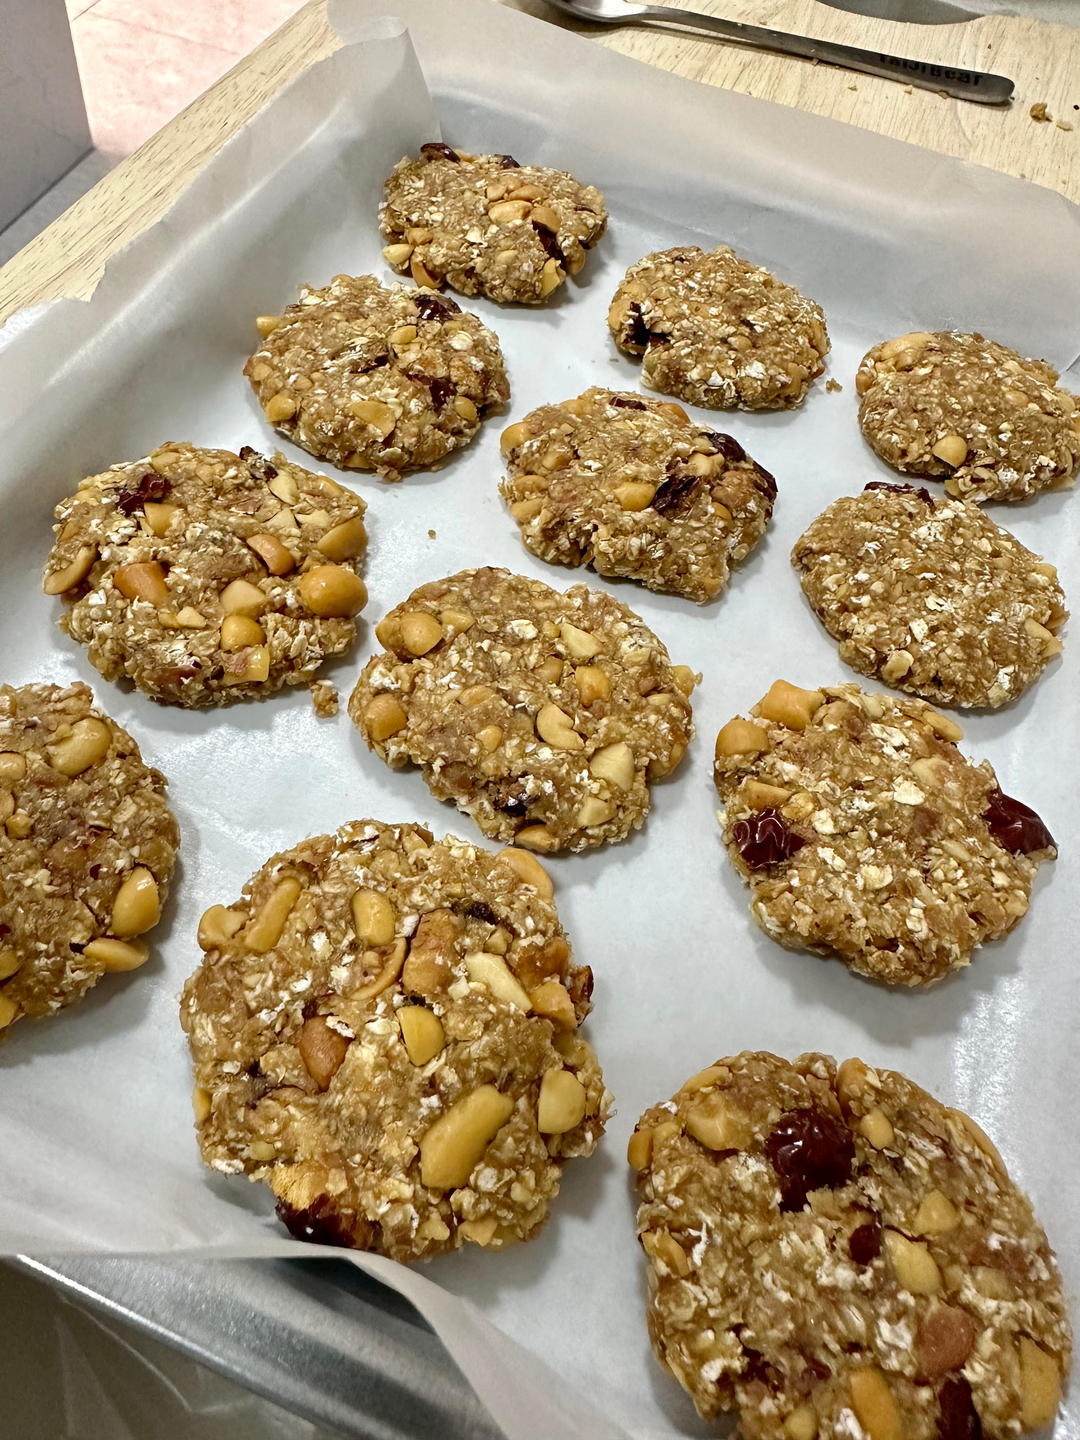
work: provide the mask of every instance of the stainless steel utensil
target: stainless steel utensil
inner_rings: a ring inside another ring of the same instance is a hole
[[[869,17],[882,18],[905,23],[930,24],[963,23],[976,18],[981,12],[975,8],[952,3],[948,0],[823,0],[830,6]]]
[[[632,3],[628,0],[548,0],[552,4],[572,16],[602,24],[644,23],[704,30],[736,42],[883,77],[981,104],[1005,104],[1012,100],[1015,82],[1003,76],[896,56],[733,21],[708,14],[661,5]]]

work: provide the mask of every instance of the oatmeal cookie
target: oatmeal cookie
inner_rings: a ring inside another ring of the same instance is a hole
[[[721,246],[707,253],[696,247],[679,247],[651,254],[630,267],[615,294],[607,318],[618,348],[628,355],[642,358],[642,380],[648,387],[709,409],[777,409],[794,407],[804,399],[812,380],[823,372],[829,342],[821,307],[765,270],[738,257],[729,247]]]
[[[545,1219],[566,1159],[593,1152],[612,1104],[595,1055],[576,1030],[588,1011],[592,972],[572,963],[547,874],[533,856],[514,850],[495,855],[451,837],[437,842],[424,827],[357,821],[272,858],[249,882],[235,906],[208,909],[198,928],[205,961],[184,987],[180,1016],[194,1057],[196,1124],[204,1160],[217,1171],[266,1181],[278,1199],[278,1214],[297,1238],[372,1250],[404,1262],[460,1247],[466,1240],[495,1249],[532,1236]]]
[[[482,295],[499,302],[541,304],[570,276],[582,271],[588,251],[603,235],[608,217],[601,194],[593,186],[583,186],[566,172],[537,166],[521,166],[509,155],[471,155],[437,142],[422,146],[418,158],[402,158],[387,181],[379,225],[387,243],[382,255],[396,271],[408,271],[419,286],[437,287],[444,283],[464,295]]]
[[[838,640],[840,657],[853,668],[940,704],[997,708],[1014,700],[1034,683],[1051,657],[1063,650],[1057,632],[1068,615],[1056,571],[973,505],[960,500],[932,498],[927,489],[873,482],[859,496],[839,498],[814,520],[791,551],[805,594],[828,633]]]
[[[261,316],[256,323],[265,340],[244,366],[267,420],[284,436],[317,457],[345,469],[373,470],[388,481],[399,481],[405,471],[431,467],[475,438],[486,411],[507,401],[509,389],[498,339],[479,319],[433,291],[382,286],[375,277],[339,275],[324,289],[301,286],[299,300],[278,316]]]
[[[970,1117],[941,1103],[901,1074],[811,1052],[791,1063],[767,1053],[746,1053],[719,1061],[689,1080],[672,1100],[653,1107],[639,1121],[628,1150],[640,1197],[636,1229],[649,1266],[648,1325],[655,1352],[708,1420],[736,1409],[745,1440],[808,1440],[857,1436],[872,1440],[999,1440],[1052,1422],[1071,1361],[1071,1336],[1056,1259],[1025,1195],[1013,1184],[993,1143]]]
[[[904,473],[944,480],[948,494],[978,500],[1020,501],[1044,489],[1071,485],[1080,466],[1080,401],[1055,385],[1059,374],[1044,361],[1022,358],[1016,351],[976,333],[948,332],[914,332],[875,346],[861,361],[855,381],[860,400],[859,421],[868,444],[885,463]]]
[[[109,681],[125,677],[156,700],[195,709],[268,694],[287,684],[310,683],[325,658],[345,652],[355,638],[355,615],[366,602],[366,588],[357,571],[366,543],[363,501],[331,479],[307,471],[276,454],[273,463],[246,446],[237,454],[170,442],[144,458],[83,479],[76,493],[56,506],[56,539],[45,573],[44,592],[61,596],[70,605],[59,624],[87,648],[91,662]]]
[[[677,404],[594,387],[572,400],[539,408],[503,432],[503,450],[510,474],[499,484],[527,549],[545,561],[574,566],[586,564],[601,575],[634,579],[654,590],[675,593],[703,604],[727,587],[731,565],[744,559],[766,530],[776,493],[775,481],[731,437],[696,426]]]
[[[751,884],[753,916],[770,937],[789,947],[837,954],[853,971],[891,984],[926,985],[969,963],[976,946],[1007,934],[1027,911],[1037,866],[1057,853],[1051,834],[1033,810],[1001,792],[990,763],[973,764],[956,747],[962,730],[922,701],[865,693],[852,683],[807,691],[778,680],[747,719],[736,717],[721,729],[716,744],[715,782],[724,807],[721,815],[724,843],[737,870]]]
[[[148,960],[148,946],[141,937],[158,923],[179,842],[178,826],[165,800],[165,776],[144,764],[133,737],[94,706],[90,688],[78,682],[63,689],[53,685],[0,686],[0,1033],[22,1016],[42,1017],[80,999],[106,973],[133,970]]]
[[[369,660],[350,699],[349,713],[371,747],[389,766],[418,765],[431,792],[470,815],[485,835],[540,851],[579,850],[622,838],[641,826],[650,808],[650,783],[676,768],[692,735],[690,694],[696,679],[687,666],[672,667],[666,648],[629,608],[607,595],[580,585],[564,591],[487,566],[423,585],[382,620],[375,631],[386,652]]]

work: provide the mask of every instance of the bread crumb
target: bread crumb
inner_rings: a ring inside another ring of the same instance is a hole
[[[436,531],[433,529],[429,529],[427,533],[429,539],[436,539]]]
[[[321,718],[328,718],[337,714],[339,709],[339,697],[337,689],[331,684],[323,679],[312,683],[310,687],[311,700],[316,713]]]
[[[1070,131],[1074,128],[1071,122],[1066,121],[1058,119],[1060,120],[1055,121],[1055,127],[1063,131]]]
[[[905,94],[913,94],[913,87],[910,85],[905,85],[903,88]]]
[[[856,92],[858,90],[858,86],[855,84],[851,84],[846,88],[850,91]]]
[[[1040,123],[1046,123],[1052,120],[1052,115],[1048,112],[1046,102],[1040,101],[1035,103],[1030,107],[1029,114],[1031,119]]]
[[[826,391],[831,392],[840,392],[843,388],[842,384],[834,378],[831,378],[827,380],[825,387]]]

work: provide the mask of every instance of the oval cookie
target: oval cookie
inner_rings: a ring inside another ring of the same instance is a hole
[[[194,1060],[196,1126],[204,1160],[217,1171],[265,1181],[278,1198],[279,1216],[297,1238],[370,1250],[404,1262],[460,1247],[467,1240],[493,1249],[530,1237],[544,1222],[566,1159],[593,1152],[611,1105],[595,1055],[576,1030],[589,1008],[591,971],[574,964],[554,906],[550,879],[532,856],[519,852],[494,855],[450,837],[438,842],[421,826],[357,821],[272,858],[250,881],[236,904],[208,909],[198,930],[205,961],[185,986],[180,1012]]]
[[[503,432],[503,450],[509,473],[499,486],[528,550],[547,562],[588,566],[603,576],[633,579],[653,590],[679,594],[703,604],[727,587],[731,566],[743,560],[764,533],[777,490],[772,477],[751,459],[733,437],[695,426],[679,405],[594,387],[574,399],[536,409]]]
[[[807,691],[778,680],[747,718],[736,717],[721,729],[716,741],[715,783],[723,804],[723,838],[731,860],[751,887],[753,916],[769,936],[787,947],[837,954],[853,971],[891,984],[924,985],[968,964],[977,945],[1007,934],[1027,911],[1037,866],[1058,853],[1048,829],[1031,809],[1001,792],[990,763],[973,764],[956,746],[962,730],[919,700],[864,693],[853,683]]]
[[[750,1440],[815,1440],[816,1436],[895,1440],[998,1440],[1051,1423],[1071,1360],[1071,1337],[1058,1267],[1029,1201],[1010,1179],[993,1144],[969,1116],[947,1107],[899,1073],[810,1053],[790,1063],[768,1053],[746,1053],[717,1061],[640,1119],[627,1154],[638,1175],[637,1232],[649,1266],[648,1324],[655,1352],[708,1420],[737,1410],[740,1434]]]
[[[245,446],[239,454],[170,442],[146,457],[83,480],[76,493],[56,506],[56,540],[45,571],[44,590],[69,604],[60,626],[87,648],[90,661],[109,680],[125,678],[160,702],[198,708],[267,695],[287,684],[310,683],[324,659],[347,650],[355,636],[355,616],[368,597],[358,570],[367,540],[364,524],[365,502],[329,478],[306,471],[277,454],[272,462]]]

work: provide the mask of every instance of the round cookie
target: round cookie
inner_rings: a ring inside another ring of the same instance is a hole
[[[574,399],[536,409],[503,432],[503,449],[509,473],[499,486],[528,550],[547,562],[588,566],[605,576],[635,579],[652,590],[679,594],[703,604],[727,587],[731,565],[744,559],[766,530],[776,493],[775,481],[730,437],[694,425],[679,405],[594,387]]]
[[[256,323],[265,340],[243,367],[267,419],[284,436],[317,457],[345,469],[373,470],[388,481],[399,481],[405,471],[431,467],[475,438],[486,411],[507,401],[509,389],[498,339],[479,319],[433,291],[382,286],[375,277],[338,275],[323,289],[301,286],[298,300],[278,316],[261,316]]]
[[[536,166],[521,166],[509,155],[469,155],[437,142],[422,146],[418,158],[402,158],[387,181],[379,225],[387,244],[382,254],[395,271],[408,272],[419,286],[437,287],[444,283],[464,295],[482,295],[499,302],[541,304],[570,276],[582,271],[588,251],[603,235],[608,218],[600,192],[562,171]]]
[[[1044,361],[1024,358],[1010,348],[976,333],[948,332],[914,332],[875,346],[861,361],[855,381],[860,400],[859,421],[865,438],[884,463],[904,473],[944,480],[946,491],[952,496],[1009,501],[1024,499],[1041,490],[1071,485],[1080,466],[1080,400],[1055,385],[1059,374]]]
[[[1052,1422],[1071,1361],[1071,1336],[1058,1266],[1028,1200],[1010,1179],[995,1146],[969,1116],[945,1106],[901,1074],[811,1052],[790,1063],[771,1054],[746,1052],[717,1062],[688,1081],[673,1099],[644,1113],[628,1146],[640,1198],[636,1229],[649,1265],[648,1327],[655,1351],[707,1420],[737,1409],[739,1434],[749,1440],[814,1440],[815,1436],[895,1440],[999,1440]]]
[[[620,351],[642,359],[642,384],[709,409],[784,409],[801,404],[813,379],[822,373],[830,346],[821,307],[765,270],[738,257],[729,247],[721,246],[707,253],[696,247],[678,247],[649,255],[629,268],[609,307],[608,324]]]
[[[70,605],[59,624],[87,649],[91,662],[109,681],[124,677],[158,701],[196,709],[266,695],[287,684],[309,683],[325,658],[345,652],[355,637],[354,615],[366,602],[366,589],[357,572],[366,544],[363,501],[331,479],[307,471],[276,454],[272,463],[247,446],[239,454],[170,442],[144,458],[83,479],[76,493],[56,506],[56,540],[45,571],[44,592],[62,597]]]
[[[165,776],[144,764],[133,737],[94,706],[90,688],[78,682],[63,689],[53,685],[0,686],[0,1034],[22,1016],[43,1017],[81,998],[104,974],[135,969],[148,959],[148,947],[140,937],[158,923],[180,839],[177,824],[165,800]]]
[[[386,651],[368,661],[351,697],[348,712],[379,757],[395,768],[411,762],[419,766],[431,793],[470,814],[485,835],[538,850],[582,849],[622,838],[642,824],[650,808],[650,783],[676,768],[693,733],[688,695],[695,680],[688,667],[672,667],[665,647],[629,608],[607,595],[578,584],[564,593],[500,569],[484,567],[423,585],[382,620],[375,631]]]
[[[996,708],[1017,699],[1038,677],[1049,660],[1063,648],[1056,634],[1068,615],[1056,571],[969,502],[932,498],[927,490],[872,482],[860,495],[838,499],[816,518],[796,543],[791,555],[807,599],[830,635],[839,642],[839,657],[855,669],[939,704]]]
[[[593,1152],[612,1104],[595,1055],[576,1029],[589,1010],[591,971],[571,963],[546,872],[532,856],[516,851],[494,855],[451,837],[436,842],[424,827],[357,821],[272,858],[247,884],[237,905],[208,909],[198,928],[205,961],[185,985],[180,1014],[194,1057],[196,1123],[203,1157],[215,1170],[266,1181],[278,1199],[278,1214],[297,1238],[372,1250],[403,1262],[458,1248],[467,1240],[493,1249],[532,1236],[544,1221],[567,1158]]]
[[[973,764],[957,749],[961,729],[920,700],[865,693],[852,683],[808,691],[778,680],[747,719],[735,717],[717,735],[714,779],[724,807],[721,818],[724,842],[737,871],[751,884],[753,916],[770,937],[788,947],[838,955],[853,971],[894,985],[925,985],[968,963],[976,946],[1007,934],[1026,913],[1038,864],[1056,857],[1055,841],[1034,811],[1000,791],[990,763]]]

